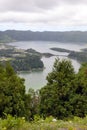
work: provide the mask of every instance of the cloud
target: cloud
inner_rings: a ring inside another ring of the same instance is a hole
[[[28,11],[35,12],[43,10],[48,10],[53,8],[58,7],[61,5],[68,4],[84,4],[82,3],[87,4],[87,0],[0,0],[0,11],[4,11],[2,12],[7,11],[18,11],[16,12],[24,11],[22,12],[26,11],[27,12]]]
[[[86,26],[87,24],[87,0],[0,0],[0,23],[19,23],[24,23],[28,25],[35,26],[53,27],[62,26]]]
[[[56,6],[56,4],[57,6],[59,2],[56,0],[45,0],[47,1],[43,0],[1,0],[0,3],[0,11],[4,11],[2,12],[9,11],[17,11],[18,12],[22,11],[25,12],[23,11],[29,12],[27,11],[35,12],[47,9],[47,10],[52,8]]]

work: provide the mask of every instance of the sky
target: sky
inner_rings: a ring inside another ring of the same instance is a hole
[[[24,30],[41,31],[69,31],[74,30],[87,31],[87,0],[0,0],[0,30],[14,30],[12,29],[19,30]]]

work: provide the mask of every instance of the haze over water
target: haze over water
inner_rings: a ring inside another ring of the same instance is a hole
[[[26,91],[28,91],[29,88],[32,88],[36,90],[39,89],[45,85],[46,85],[46,81],[47,83],[46,78],[47,74],[52,71],[53,64],[55,60],[55,58],[59,57],[60,59],[67,58],[66,55],[67,57],[68,53],[62,52],[58,52],[51,50],[50,49],[50,48],[55,47],[67,49],[76,51],[80,51],[80,49],[85,48],[87,48],[87,44],[81,44],[77,43],[79,44],[74,43],[70,44],[72,43],[65,43],[51,42],[35,41],[30,42],[30,41],[28,42],[19,42],[9,43],[9,44],[14,46],[19,49],[27,49],[31,48],[34,49],[39,52],[44,53],[46,52],[51,53],[57,55],[63,55],[61,56],[53,56],[49,58],[43,57],[41,60],[43,61],[45,69],[41,71],[37,71],[39,70],[32,72],[21,72],[19,75],[19,76],[24,78],[25,80]],[[76,72],[77,72],[80,66],[80,65],[76,60],[72,60],[72,63],[74,67]]]

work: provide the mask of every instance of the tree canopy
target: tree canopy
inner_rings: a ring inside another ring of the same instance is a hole
[[[31,117],[33,120],[34,114],[36,114],[38,110],[38,94],[39,93],[36,93],[33,89],[29,89],[29,91],[30,92],[26,93],[24,83],[24,79],[20,78],[15,72],[11,65],[8,63],[4,65],[5,66],[0,65],[0,117],[3,117],[5,113],[6,114],[12,114],[10,115],[20,117],[22,116],[26,118],[27,120],[31,120]]]
[[[22,116],[24,113],[24,98],[25,92],[24,79],[21,78],[17,76],[13,69],[8,62],[5,67],[4,67],[0,65],[0,116],[4,115],[3,114],[3,113],[12,114],[14,117],[14,115],[18,116]]]
[[[81,67],[78,73],[79,74],[75,74],[74,69],[72,65],[71,61],[63,59],[61,62],[59,59],[56,59],[54,64],[52,72],[48,74],[47,79],[47,85],[40,90],[40,114],[41,114],[46,117],[47,116],[51,115],[60,119],[63,119],[69,117],[69,118],[74,116],[78,116],[82,117],[86,115],[84,114],[87,114],[87,79],[87,64]]]
[[[16,116],[20,117],[21,116],[25,116],[27,120],[31,120],[31,118],[33,119],[35,114],[39,114],[44,117],[51,116],[61,119],[71,118],[74,116],[85,117],[83,116],[87,115],[87,63],[82,64],[81,68],[79,70],[76,74],[72,65],[71,61],[64,59],[62,60],[56,59],[54,64],[52,72],[49,73],[47,77],[47,82],[46,86],[45,86],[38,91],[35,92],[33,89],[29,89],[29,92],[27,93],[25,92],[24,79],[23,79],[18,76],[8,62],[5,66],[0,65],[0,117],[4,117],[3,116],[4,113],[9,114],[13,115],[11,116]]]

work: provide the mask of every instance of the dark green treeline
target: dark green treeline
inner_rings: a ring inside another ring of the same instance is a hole
[[[41,89],[41,90],[35,92],[33,89],[29,89],[29,92],[27,93],[25,92],[24,79],[20,78],[14,71],[8,62],[5,66],[0,65],[0,117],[4,117],[4,113],[13,115],[11,116],[24,117],[22,116],[26,117],[27,120],[33,120],[34,115],[37,114],[45,118],[45,117],[50,116],[50,115],[59,119],[66,119],[71,118],[75,116],[84,117],[87,113],[87,63],[82,64],[82,65],[77,74],[74,71],[71,61],[65,60],[64,58],[61,62],[59,59],[56,59],[54,64],[52,72],[49,73],[47,77],[47,85],[42,88]]]

